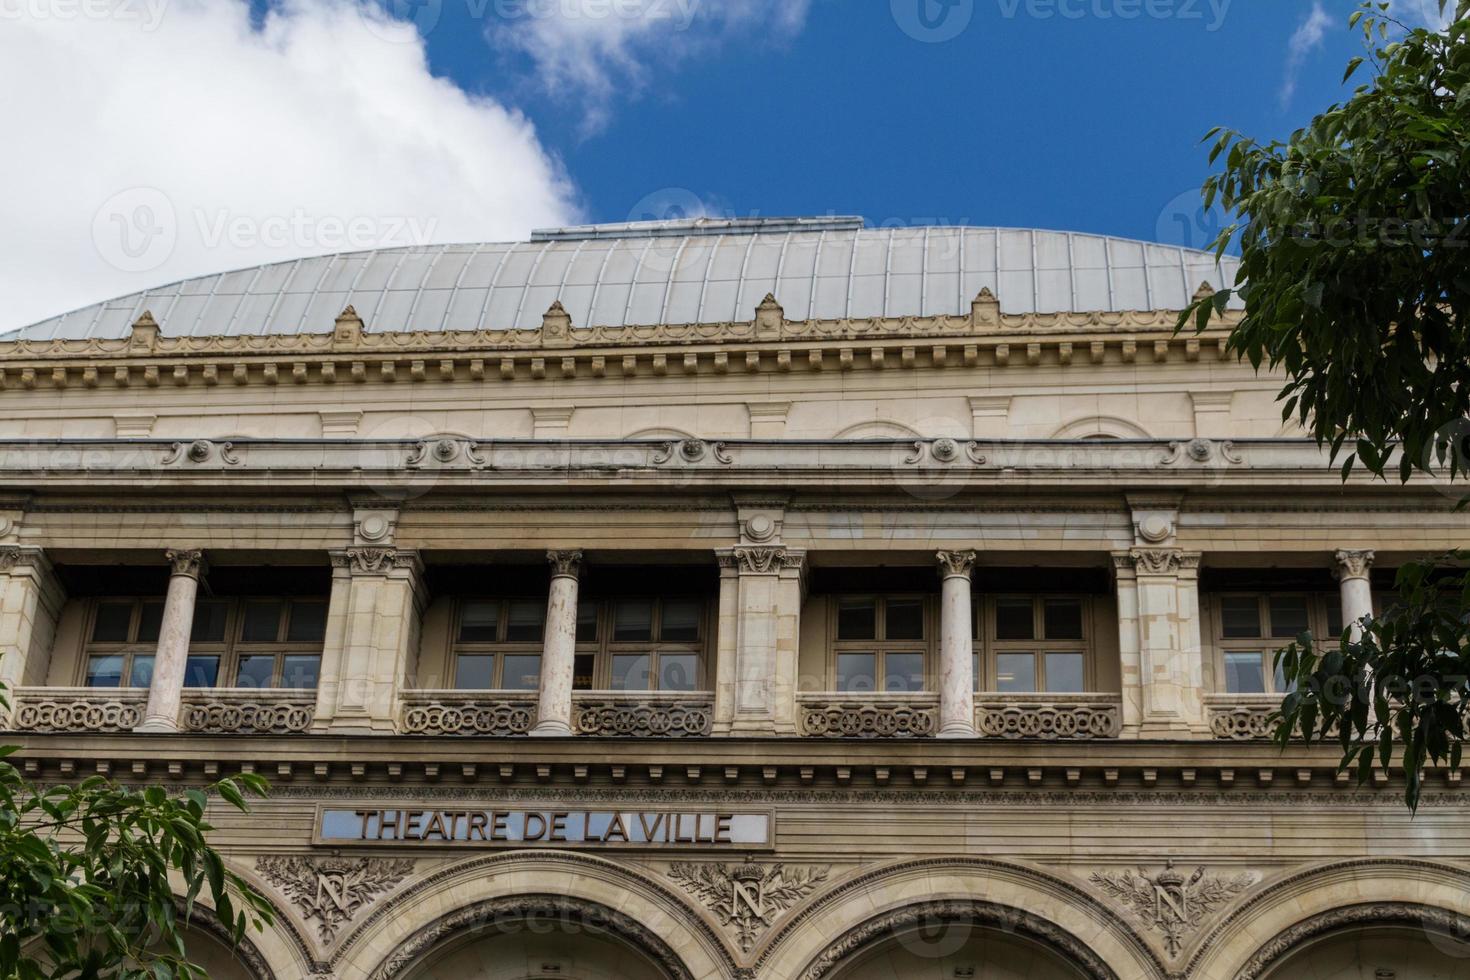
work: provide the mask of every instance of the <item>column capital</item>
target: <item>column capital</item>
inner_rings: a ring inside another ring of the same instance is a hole
[[[966,550],[964,551],[940,551],[935,554],[941,579],[956,578],[971,579],[973,569],[978,557],[976,550]]]
[[[407,570],[417,573],[421,568],[417,551],[387,547],[352,547],[329,553],[334,569],[345,569],[352,576],[366,575],[385,576],[397,570]]]
[[[49,560],[41,548],[33,546],[6,544],[0,546],[0,574],[7,574],[17,570],[32,569],[46,570],[50,568]]]
[[[580,566],[584,557],[583,552],[579,550],[547,550],[547,559],[551,567],[553,578],[563,577],[574,578],[579,578]]]
[[[1340,580],[1347,580],[1358,579],[1368,580],[1376,556],[1373,550],[1340,550],[1335,553],[1334,559],[1335,563],[1334,574]]]
[[[1129,551],[1128,557],[1138,574],[1157,575],[1176,575],[1183,571],[1194,571],[1198,569],[1202,557],[1200,553],[1167,548],[1134,548]]]
[[[165,552],[165,557],[171,568],[171,575],[187,577],[196,580],[206,573],[208,567],[202,549],[170,549]]]
[[[767,575],[778,574],[785,569],[801,570],[805,567],[806,551],[797,549],[790,549],[780,545],[765,546],[741,546],[716,550],[716,557],[721,569],[733,569],[738,574],[756,574]]]

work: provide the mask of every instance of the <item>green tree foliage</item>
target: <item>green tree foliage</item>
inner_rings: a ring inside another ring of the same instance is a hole
[[[244,793],[264,794],[267,787],[260,775],[246,774],[217,782],[207,791],[192,789],[175,798],[158,786],[130,790],[97,775],[72,785],[37,787],[6,760],[17,748],[0,746],[0,976],[9,980],[208,980],[203,971],[188,964],[183,933],[197,900],[205,888],[216,915],[238,943],[250,928],[261,928],[273,918],[269,903],[241,878],[228,870],[205,836],[212,828],[204,818],[210,791],[242,811],[249,810]],[[184,894],[177,898],[170,875],[183,883]],[[0,709],[8,707],[0,685]]]
[[[1300,422],[1341,466],[1344,480],[1356,465],[1406,481],[1419,472],[1450,481],[1465,476],[1470,457],[1470,339],[1470,71],[1470,0],[1440,1],[1442,29],[1402,24],[1390,3],[1364,3],[1349,22],[1362,36],[1366,52],[1348,64],[1344,80],[1369,76],[1345,103],[1332,105],[1284,142],[1261,143],[1222,128],[1208,133],[1211,166],[1222,165],[1203,187],[1207,209],[1217,202],[1238,218],[1215,242],[1220,254],[1238,240],[1242,263],[1237,284],[1191,306],[1179,323],[1201,329],[1236,296],[1246,310],[1228,345],[1237,356],[1285,374],[1282,417]],[[1452,572],[1461,555],[1446,555],[1410,565],[1399,572],[1399,598],[1389,611],[1324,645],[1306,633],[1276,656],[1295,690],[1283,702],[1276,732],[1277,741],[1335,739],[1343,749],[1343,763],[1366,777],[1375,764],[1388,769],[1395,755],[1407,780],[1406,801],[1416,808],[1427,764],[1459,764],[1468,707],[1465,676],[1470,673],[1470,595],[1464,575]]]

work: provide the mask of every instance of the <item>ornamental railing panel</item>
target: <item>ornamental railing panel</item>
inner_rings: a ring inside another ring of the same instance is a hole
[[[713,713],[713,696],[707,693],[680,693],[660,694],[648,692],[629,693],[587,692],[574,695],[573,712],[573,727],[578,734],[592,736],[681,738],[707,736],[711,733]]]
[[[317,695],[315,690],[289,691],[265,689],[194,689],[184,691],[180,727],[185,732],[212,734],[301,734],[309,732],[314,721]]]
[[[1116,694],[1040,695],[1002,695],[984,694],[976,697],[976,730],[980,737],[1025,740],[1062,740],[1116,738],[1121,730],[1122,708],[1121,696]]]
[[[403,734],[449,736],[520,736],[528,734],[537,721],[537,703],[535,695],[499,694],[493,692],[441,691],[415,691],[403,696],[399,730]]]
[[[9,727],[14,731],[89,733],[128,732],[141,723],[148,693],[145,689],[113,689],[34,687],[19,687],[12,692],[13,707]]]
[[[854,695],[842,693],[825,693],[799,696],[798,713],[801,734],[808,737],[847,738],[909,738],[933,736],[937,731],[938,695],[918,694],[892,695],[888,694]]]
[[[1271,716],[1280,709],[1281,701],[1280,697],[1265,695],[1206,695],[1205,700],[1206,715],[1214,738],[1226,740],[1263,740],[1271,737],[1274,726]]]

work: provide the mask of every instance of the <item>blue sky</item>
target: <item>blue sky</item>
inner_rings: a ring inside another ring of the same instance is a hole
[[[1356,0],[115,0],[82,4],[18,3],[0,31],[0,87],[20,96],[0,102],[0,124],[13,138],[0,163],[0,332],[100,300],[203,274],[333,252],[457,241],[519,241],[535,227],[706,214],[737,216],[860,214],[876,226],[967,223],[1076,230],[1207,247],[1218,222],[1199,213],[1198,188],[1207,171],[1202,133],[1221,123],[1264,138],[1285,135],[1344,93],[1341,69],[1360,46],[1345,24]],[[1433,0],[1396,0],[1405,18],[1423,21]]]
[[[798,31],[735,30],[671,67],[649,57],[641,89],[619,74],[603,128],[589,135],[582,116],[583,90],[537,85],[535,60],[491,42],[466,3],[444,0],[440,20],[428,34],[431,65],[470,90],[487,92],[525,109],[569,171],[590,220],[613,221],[679,210],[695,198],[716,213],[742,215],[858,213],[873,223],[970,223],[1061,228],[1204,246],[1214,228],[1194,206],[1206,168],[1200,135],[1219,123],[1266,137],[1284,135],[1342,94],[1341,69],[1359,46],[1344,24],[1355,3],[1338,0],[1319,5],[1330,21],[1321,43],[1302,56],[1295,92],[1285,100],[1293,36],[1315,13],[1311,0],[1160,0],[1155,10],[1171,16],[1125,16],[1145,5],[1111,0],[1074,0],[1065,18],[1056,4],[985,0],[956,4],[948,14],[969,24],[947,42],[924,42],[901,30],[902,6],[930,5],[931,23],[943,23],[944,7],[932,0],[814,0]]]

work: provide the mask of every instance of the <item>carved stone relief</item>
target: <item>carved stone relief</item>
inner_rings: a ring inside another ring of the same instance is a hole
[[[758,938],[772,925],[778,916],[815,891],[829,876],[830,866],[797,868],[782,864],[762,864],[748,863],[737,865],[709,863],[705,864],[674,864],[667,873],[719,918],[722,925],[736,935],[742,950],[749,953]]]
[[[1228,878],[1207,874],[1203,865],[1188,875],[1169,861],[1164,869],[1151,874],[1143,869],[1114,873],[1094,872],[1089,879],[1114,899],[1123,909],[1152,930],[1161,934],[1168,954],[1172,957],[1178,956],[1187,941],[1196,933],[1205,917],[1214,912],[1255,883],[1256,875],[1246,872]]]
[[[330,943],[342,926],[348,923],[363,909],[394,887],[414,870],[413,859],[341,858],[312,859],[299,857],[274,856],[257,859],[257,870],[265,879],[280,889],[300,911],[305,922],[315,921],[322,943]]]

